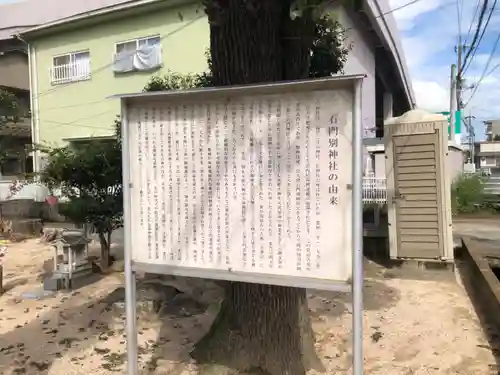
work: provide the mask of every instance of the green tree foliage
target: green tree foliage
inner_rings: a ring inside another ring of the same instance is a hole
[[[326,77],[343,72],[344,63],[346,63],[349,50],[349,46],[346,45],[345,35],[345,31],[341,24],[327,16],[323,16],[318,21],[316,25],[315,36],[311,49],[311,58],[309,72],[309,76],[312,78]]]
[[[115,137],[109,140],[92,140],[80,147],[70,146],[43,150],[48,154],[49,163],[40,175],[41,182],[48,186],[51,191],[56,192],[63,198],[59,206],[61,214],[73,222],[79,224],[90,224],[99,237],[101,248],[101,261],[103,270],[108,268],[110,263],[110,248],[112,231],[123,226],[122,166],[121,161],[121,148],[120,123],[117,119],[115,124],[116,128]]]
[[[484,178],[478,175],[468,175],[464,174],[455,180],[452,185],[451,192],[452,211],[454,215],[470,213],[477,211],[483,204],[485,199],[483,183]]]
[[[0,128],[9,125],[15,125],[20,119],[23,114],[23,112],[19,104],[19,100],[15,94],[5,89],[0,88]],[[15,158],[19,160],[25,160],[26,156],[25,152],[14,143],[12,143],[12,137],[3,135],[5,136],[0,137],[0,164],[7,160]]]
[[[316,24],[315,33],[310,49],[309,77],[314,78],[329,77],[343,72],[343,68],[346,62],[350,47],[346,44],[345,31],[341,24],[329,16],[326,15],[319,18]],[[158,91],[188,89],[214,86],[212,71],[212,63],[209,49],[206,54],[208,68],[206,72],[193,74],[182,74],[169,71],[166,75],[152,77],[145,87],[143,91],[147,92],[152,91]]]
[[[9,91],[0,88],[0,126],[10,121],[14,122],[18,120],[19,114],[19,105],[17,97]]]
[[[160,76],[156,76],[152,77],[145,87],[143,91],[148,92],[155,91],[176,90],[196,88],[203,87],[207,87],[211,86],[209,79],[205,78],[207,77],[206,73],[202,74],[181,74],[169,71],[166,75]]]

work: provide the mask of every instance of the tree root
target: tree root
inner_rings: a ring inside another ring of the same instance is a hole
[[[217,371],[214,375],[250,374],[281,375],[305,375],[306,371],[313,368],[320,372],[325,370],[316,354],[314,347],[314,338],[307,306],[306,292],[302,289],[243,283],[230,283],[226,291],[226,297],[222,303],[220,310],[209,331],[196,345],[191,355],[204,369],[202,375],[213,375],[209,371]],[[221,372],[223,368],[234,370],[235,372]]]

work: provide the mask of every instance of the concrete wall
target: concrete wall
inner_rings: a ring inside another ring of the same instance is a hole
[[[483,325],[491,333],[497,333],[500,328],[500,283],[497,277],[493,271],[485,255],[484,248],[480,243],[468,238],[462,238],[462,247],[459,252],[456,264],[466,290],[475,308],[480,311],[479,317]]]
[[[28,59],[26,55],[19,52],[10,52],[3,55],[0,54],[0,86],[10,87],[25,90],[29,90],[29,74]]]
[[[493,153],[497,152],[500,153],[500,143],[499,141],[495,141],[493,142],[488,142],[480,143],[479,146],[479,152],[489,152]]]
[[[120,111],[118,99],[107,99],[113,94],[140,92],[152,76],[166,74],[169,70],[181,73],[202,73],[207,67],[205,53],[209,43],[209,25],[201,9],[195,4],[176,8],[163,8],[147,13],[142,12],[117,20],[105,22],[89,27],[66,31],[34,40],[32,44],[35,51],[37,69],[33,73],[38,83],[38,90],[32,94],[39,97],[39,143],[46,143],[51,146],[62,145],[65,138],[74,138],[112,135],[114,120]],[[112,62],[116,43],[156,35],[162,36],[163,66],[160,70],[149,72],[135,72],[124,74],[115,74],[112,69]],[[52,85],[50,74],[54,56],[74,52],[87,50],[90,52],[92,74],[89,80],[72,82],[67,84]]]
[[[376,103],[376,97],[375,82],[376,70],[374,48],[368,41],[368,37],[363,31],[363,26],[357,22],[355,14],[347,10],[341,6],[336,6],[333,11],[338,18],[339,22],[346,31],[346,43],[351,49],[348,54],[347,61],[344,67],[344,74],[365,74],[366,78],[363,81],[362,104],[362,123],[365,130],[364,137],[375,137]]]
[[[375,164],[374,172],[376,177],[379,178],[386,178],[385,154],[385,153],[381,152],[382,153],[376,153],[374,154]]]

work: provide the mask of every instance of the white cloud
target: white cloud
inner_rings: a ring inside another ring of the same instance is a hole
[[[418,107],[432,111],[444,111],[449,109],[449,91],[450,67],[457,59],[455,49],[458,39],[458,25],[456,4],[452,1],[446,0],[421,0],[414,4],[393,12],[401,32],[401,37],[407,63],[409,67]],[[490,75],[484,78],[465,111],[474,115],[478,118],[478,124],[482,120],[493,118],[500,118],[500,67]],[[479,52],[473,59],[464,77],[468,86],[477,82],[481,76],[489,58],[492,45],[491,38],[488,38],[486,33]],[[463,0],[461,29],[463,37],[467,34],[478,0]],[[494,25],[500,25],[500,14],[494,14],[488,28],[491,33],[496,33],[499,28]],[[392,10],[407,3],[410,0],[390,0]],[[466,89],[463,93],[463,100],[467,102],[474,89]],[[500,63],[500,57],[494,57],[491,62],[488,71]],[[470,43],[472,35],[466,40]],[[500,54],[500,48],[496,51]]]
[[[450,104],[449,89],[445,89],[442,84],[432,81],[417,81],[413,81],[413,86],[415,94],[417,98],[417,104],[419,108],[427,110],[427,111],[436,112],[446,111]]]
[[[409,2],[408,0],[390,0],[391,9],[395,9],[398,8],[394,13],[397,19],[399,28],[402,30],[408,30],[415,26],[418,17],[434,10],[438,8],[442,5],[440,1],[432,0],[420,0],[413,4],[406,6]]]

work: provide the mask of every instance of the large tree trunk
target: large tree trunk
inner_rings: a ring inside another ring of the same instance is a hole
[[[276,375],[303,375],[309,369],[323,370],[322,365],[315,353],[314,338],[307,303],[306,293],[304,289],[245,283],[229,283],[220,310],[209,331],[196,345],[192,355],[200,364],[215,364],[240,372],[258,373]]]
[[[208,333],[196,345],[191,355],[210,373],[221,374],[219,366],[238,371],[276,375],[303,375],[310,367],[322,371],[322,365],[315,353],[313,332],[307,306],[306,291],[303,289],[244,283],[228,283],[226,294],[218,315]],[[270,82],[307,78],[315,24],[306,17],[294,20],[290,19],[290,0],[207,0],[206,11],[210,22],[212,70],[215,86]]]

